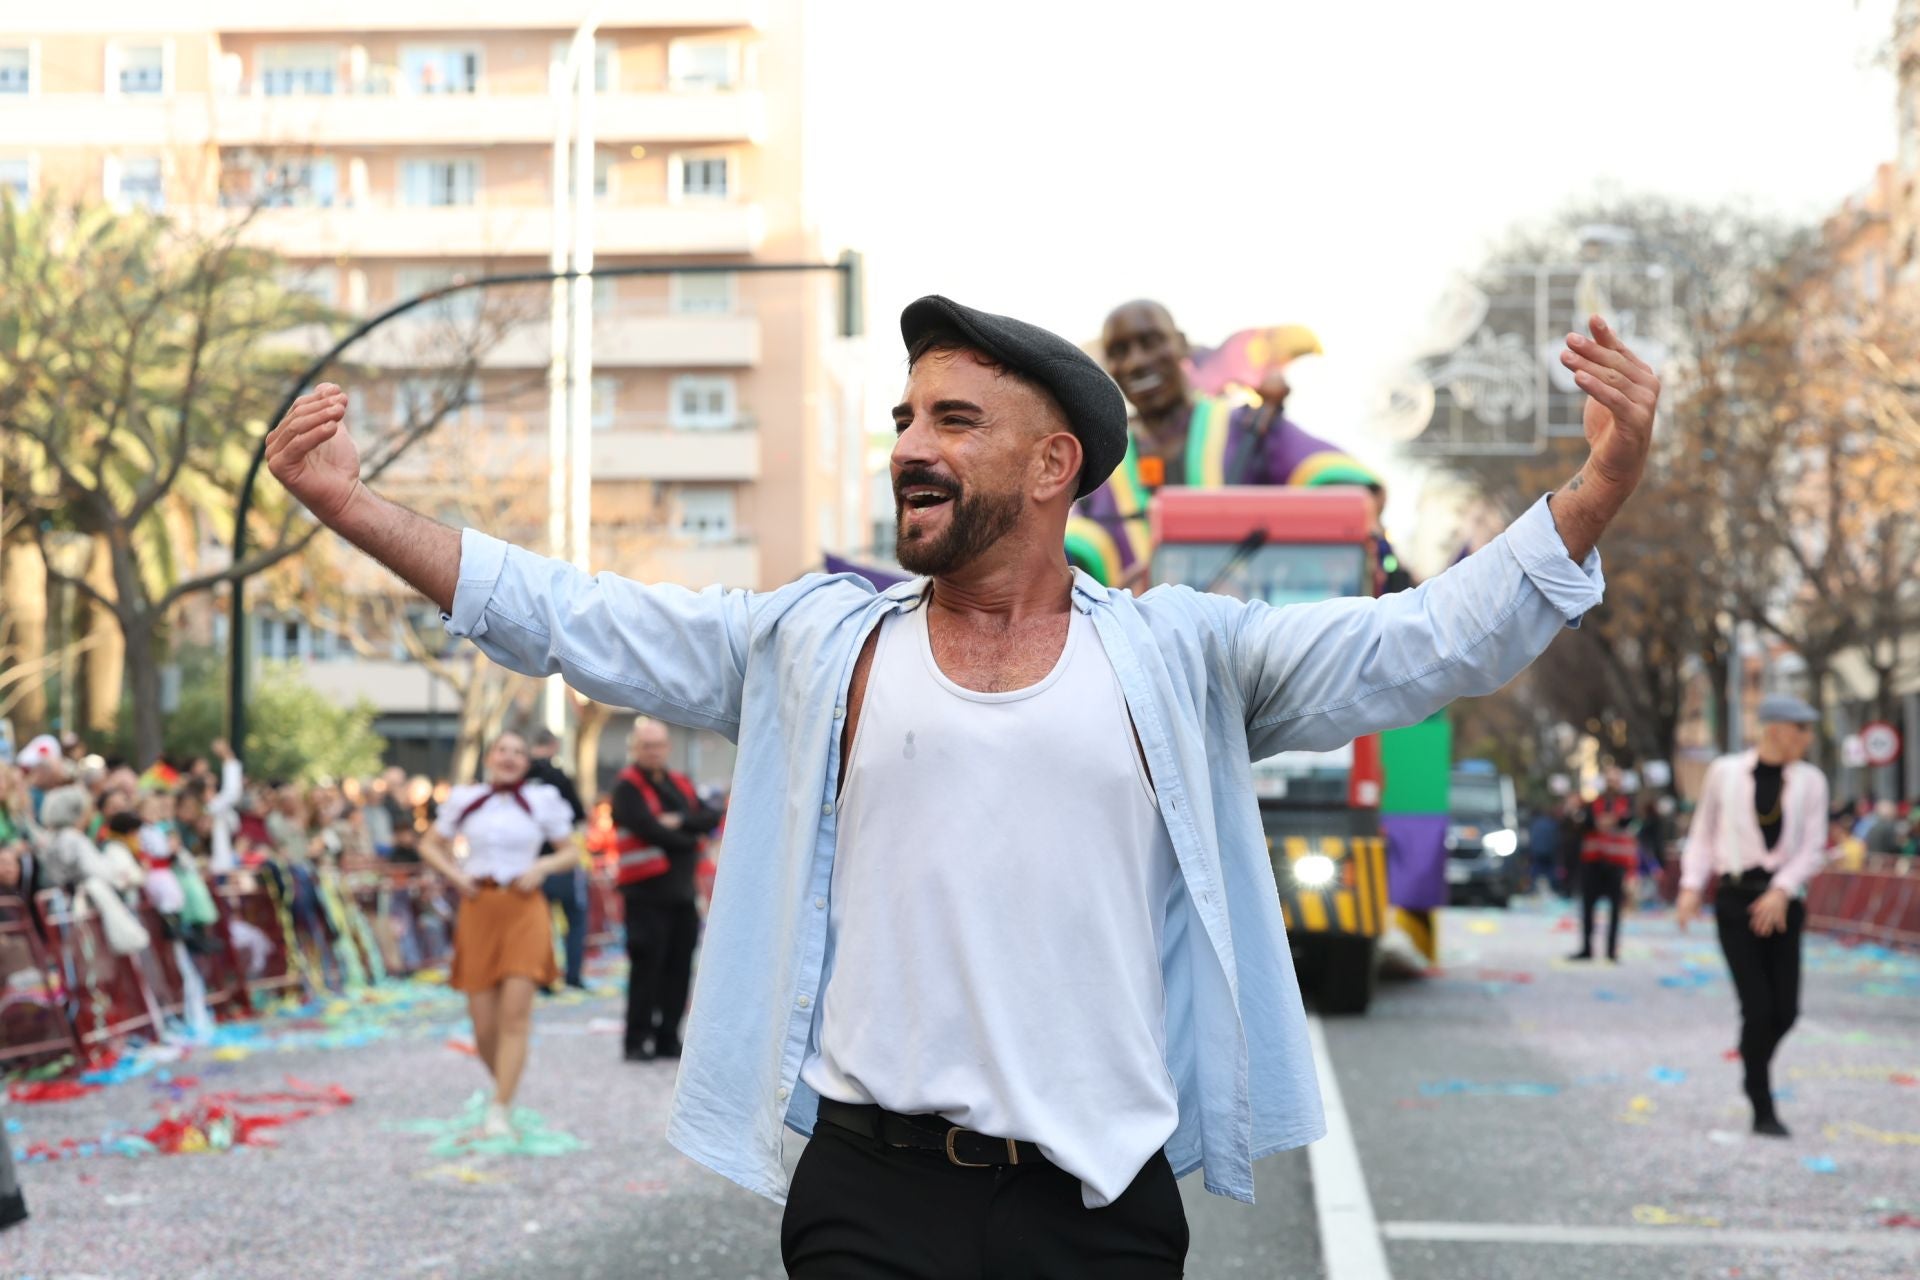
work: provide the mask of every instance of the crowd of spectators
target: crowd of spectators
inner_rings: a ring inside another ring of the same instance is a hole
[[[391,767],[376,777],[318,784],[248,777],[226,743],[216,740],[208,757],[163,758],[141,773],[122,760],[92,754],[80,739],[37,738],[0,769],[0,894],[19,897],[50,942],[49,909],[102,914],[114,950],[130,954],[153,941],[127,925],[103,894],[138,913],[144,900],[163,923],[164,940],[199,956],[225,945],[209,929],[217,917],[211,894],[269,886],[302,954],[296,961],[326,987],[337,990],[349,977],[348,952],[368,941],[351,914],[350,886],[389,865],[398,870],[419,864],[418,841],[434,819],[449,784]],[[454,907],[433,877],[389,876],[373,941],[386,969],[410,970],[443,950]],[[243,923],[234,941],[254,968],[267,941]]]

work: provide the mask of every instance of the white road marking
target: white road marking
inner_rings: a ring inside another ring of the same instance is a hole
[[[1373,1211],[1357,1149],[1320,1018],[1315,1014],[1308,1018],[1308,1033],[1323,1101],[1327,1135],[1307,1148],[1326,1280],[1392,1280],[1379,1227]]]
[[[1389,1221],[1381,1226],[1385,1239],[1409,1241],[1580,1246],[1697,1247],[1873,1252],[1920,1255],[1920,1237],[1897,1233],[1875,1234],[1811,1230],[1761,1230],[1690,1227],[1618,1227],[1542,1224]]]

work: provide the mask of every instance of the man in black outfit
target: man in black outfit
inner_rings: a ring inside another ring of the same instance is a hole
[[[564,978],[567,986],[585,990],[584,967],[587,924],[585,868],[577,864],[571,868],[548,875],[542,886],[546,899],[561,906],[566,924]],[[543,728],[534,734],[529,746],[531,758],[527,773],[528,778],[553,785],[570,807],[576,830],[586,822],[586,811],[574,782],[553,761],[560,742],[551,731]]]
[[[630,965],[624,1049],[627,1062],[680,1056],[680,1025],[686,1010],[699,920],[695,896],[695,876],[707,836],[720,824],[722,814],[701,804],[689,779],[666,768],[671,745],[667,728],[656,720],[637,719],[628,741],[629,764],[621,773],[610,797]]]
[[[1829,791],[1825,775],[1802,759],[1811,744],[1818,712],[1798,698],[1775,695],[1761,701],[1762,732],[1758,750],[1722,757],[1708,769],[1684,854],[1676,919],[1683,930],[1696,913],[1711,885],[1717,932],[1739,1000],[1741,1027],[1739,1046],[1756,1135],[1785,1138],[1791,1135],[1776,1115],[1770,1083],[1771,1058],[1798,1016],[1802,937],[1805,909],[1799,894],[1826,861]]]

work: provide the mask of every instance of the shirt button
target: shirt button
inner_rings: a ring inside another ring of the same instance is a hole
[[[810,1007],[811,1003],[810,997],[803,995],[798,998],[798,1007],[802,1009],[806,1009]]]
[[[777,1099],[784,1101],[789,1097],[789,1091],[787,1087],[782,1087],[777,1090]]]
[[[823,816],[830,816],[833,811],[833,805],[829,803],[827,804],[823,804],[822,811]]]
[[[845,707],[835,707],[833,714],[835,720],[843,719],[845,714]]]
[[[827,904],[827,899],[823,896],[819,896],[814,899],[814,905],[817,910],[824,910]]]

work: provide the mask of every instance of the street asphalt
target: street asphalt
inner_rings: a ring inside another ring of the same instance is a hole
[[[1804,1014],[1776,1065],[1791,1142],[1751,1139],[1738,1087],[1732,994],[1709,930],[1680,936],[1662,916],[1630,917],[1620,967],[1571,964],[1572,934],[1561,906],[1532,903],[1507,911],[1449,911],[1442,920],[1443,965],[1431,976],[1386,985],[1369,1015],[1324,1024],[1355,1143],[1394,1280],[1621,1277],[1853,1280],[1920,1276],[1920,959],[1810,940]],[[338,1084],[354,1101],[266,1132],[276,1146],[177,1156],[78,1155],[20,1165],[33,1220],[0,1236],[0,1277],[671,1277],[675,1280],[778,1278],[778,1209],[672,1153],[662,1135],[673,1070],[619,1062],[617,974],[604,975],[595,995],[542,1001],[523,1103],[582,1147],[556,1156],[434,1152],[435,1137],[402,1126],[455,1117],[482,1080],[454,999],[429,988],[387,1005],[334,1004],[268,1020],[260,1037],[216,1055],[203,1051],[75,1100],[5,1108],[15,1149],[145,1129],[172,1107],[211,1096]],[[1285,1152],[1260,1164],[1254,1208],[1205,1195],[1194,1176],[1183,1185],[1194,1237],[1188,1276],[1356,1279],[1327,1273],[1306,1152]],[[235,1104],[284,1114],[290,1103]]]

